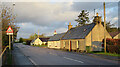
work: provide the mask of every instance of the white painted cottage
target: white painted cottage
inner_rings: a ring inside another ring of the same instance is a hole
[[[37,38],[31,41],[31,45],[43,45],[41,44],[45,45],[47,42],[49,38]]]
[[[60,38],[65,34],[63,33],[59,34],[54,34],[54,35],[53,37],[52,35],[48,41],[48,48],[60,49]]]

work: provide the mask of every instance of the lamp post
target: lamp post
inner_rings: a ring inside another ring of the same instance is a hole
[[[13,3],[12,7],[13,6],[12,16],[14,19],[13,15],[15,3]],[[14,42],[14,35],[12,35],[12,45]]]

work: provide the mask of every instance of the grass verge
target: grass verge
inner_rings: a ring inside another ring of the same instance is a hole
[[[110,53],[106,52],[108,53],[101,52],[97,52],[92,54],[100,54],[104,55],[113,56],[120,57],[120,54],[112,53]]]

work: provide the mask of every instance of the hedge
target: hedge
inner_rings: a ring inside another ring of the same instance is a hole
[[[111,53],[115,53],[120,54],[120,39],[113,39],[107,38],[106,41],[107,47],[107,51]],[[103,42],[104,44],[104,40],[103,38]]]

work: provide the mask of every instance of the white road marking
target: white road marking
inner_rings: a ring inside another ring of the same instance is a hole
[[[32,59],[28,57],[29,60],[35,65],[37,65]]]
[[[57,54],[49,53],[50,54],[56,56],[57,56]]]
[[[77,62],[84,63],[84,62],[77,60],[66,57],[64,57],[65,59],[72,60]]]

